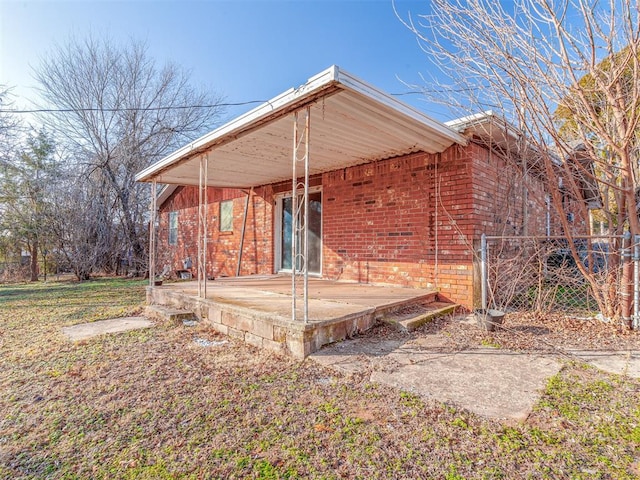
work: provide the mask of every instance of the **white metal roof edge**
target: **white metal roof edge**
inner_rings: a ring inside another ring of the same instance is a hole
[[[304,84],[297,88],[291,88],[270,100],[182,147],[155,163],[137,173],[135,177],[135,181],[149,181],[154,175],[190,153],[201,149],[219,139],[238,133],[260,119],[284,109],[307,96],[333,84],[338,84],[344,89],[348,89],[373,99],[417,121],[421,122],[452,142],[464,145],[468,142],[463,136],[446,125],[438,122],[433,119],[354,76],[341,70],[337,65],[333,65],[312,77]]]
[[[515,139],[525,134],[502,116],[497,114],[493,110],[488,110],[483,112],[463,117],[445,122],[446,125],[459,131],[463,131],[471,127],[481,125],[486,123],[490,123],[494,124],[499,123],[499,126],[505,129],[508,135]],[[548,156],[549,154],[555,164],[559,165],[561,162],[560,156],[552,151],[548,151]],[[527,141],[527,145],[534,151],[539,151],[539,147],[533,146],[532,147],[531,142]]]
[[[162,170],[190,152],[203,148],[208,144],[242,129],[257,120],[284,108],[314,91],[327,86],[336,81],[337,75],[337,66],[332,66],[309,79],[305,84],[297,88],[291,88],[253,109],[182,147],[141,171],[135,177],[135,181],[144,181],[157,172]]]
[[[339,83],[351,90],[359,93],[375,100],[415,120],[427,125],[438,133],[452,142],[464,145],[468,143],[467,139],[454,129],[450,128],[448,124],[437,121],[422,112],[379,89],[357,77],[336,67],[338,75],[337,79]]]
[[[483,112],[463,117],[445,122],[447,126],[459,132],[462,132],[468,128],[488,123],[493,124],[505,129],[508,134],[516,138],[524,134],[517,128],[517,127],[500,115],[495,113],[493,110],[488,110]]]
[[[494,118],[499,118],[506,122],[503,118],[497,115],[492,110],[488,110],[483,112],[473,114],[448,121],[445,122],[445,125],[458,131],[462,131],[467,128],[475,124],[480,124],[485,122]]]

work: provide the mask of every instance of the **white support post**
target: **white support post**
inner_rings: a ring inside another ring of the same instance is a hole
[[[199,168],[199,194],[198,217],[198,298],[206,298],[207,290],[207,271],[206,267],[207,259],[207,239],[208,235],[207,212],[208,199],[207,196],[208,172],[208,154],[200,157]]]
[[[309,165],[310,143],[310,106],[307,105],[305,119],[305,135],[304,174],[304,217],[303,221],[304,235],[304,257],[303,262],[304,266],[303,273],[304,282],[303,289],[304,315],[304,322],[308,323],[308,276],[309,246]]]
[[[157,182],[154,178],[151,185],[151,194],[149,222],[149,285],[154,287],[156,266],[156,230],[157,208]]]
[[[298,111],[294,112],[293,137],[292,173],[292,203],[291,210],[292,214],[291,243],[291,265],[292,311],[292,320],[297,321],[297,287],[296,283],[297,255],[298,230],[297,225],[297,177],[298,135]]]
[[[292,270],[292,319],[297,321],[297,304],[299,277],[302,277],[303,320],[306,324],[309,318],[308,311],[308,266],[309,248],[308,244],[309,178],[310,130],[310,106],[301,111],[294,112],[292,179],[292,243],[291,248]],[[304,168],[302,184],[298,182],[298,163],[302,163]],[[298,191],[302,192],[299,199]]]

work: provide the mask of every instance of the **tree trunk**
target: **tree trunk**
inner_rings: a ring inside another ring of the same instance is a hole
[[[30,253],[31,257],[30,264],[30,282],[34,282],[38,281],[39,277],[38,256],[38,242],[34,241],[30,247]]]

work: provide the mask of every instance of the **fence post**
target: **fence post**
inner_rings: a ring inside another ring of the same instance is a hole
[[[633,273],[631,270],[632,265],[631,262],[632,257],[631,240],[631,233],[625,230],[622,240],[621,256],[622,266],[621,278],[618,286],[620,298],[622,303],[621,308],[621,314],[624,325],[628,328],[632,327],[632,313],[633,299],[630,291],[633,281]]]
[[[640,235],[634,235],[633,260],[634,264],[633,287],[633,319],[632,328],[635,330],[640,327],[640,259]]]
[[[487,308],[487,246],[487,242],[486,235],[483,233],[481,236],[481,308],[485,311]]]

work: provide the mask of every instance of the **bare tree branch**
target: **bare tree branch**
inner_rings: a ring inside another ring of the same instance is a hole
[[[146,239],[149,186],[134,183],[134,174],[189,140],[193,140],[212,128],[221,113],[220,98],[194,88],[189,82],[189,74],[172,63],[160,67],[149,57],[145,44],[133,42],[127,45],[116,45],[109,41],[90,37],[83,41],[72,40],[67,44],[56,48],[41,64],[36,73],[45,107],[57,110],[45,113],[42,118],[74,155],[73,163],[83,172],[85,183],[74,186],[93,193],[91,204],[101,213],[97,216],[111,225],[94,228],[95,250],[101,250],[106,245],[115,250],[101,258],[127,257],[132,259],[137,273],[146,265]],[[214,105],[208,109],[202,105]],[[96,205],[97,199],[104,204]]]
[[[447,88],[445,84],[430,85],[424,90],[431,98],[456,110],[460,116],[490,109],[505,117],[523,133],[529,146],[537,152],[557,215],[577,261],[579,256],[572,239],[572,225],[566,219],[563,198],[570,194],[585,217],[591,212],[607,219],[612,236],[628,229],[634,235],[640,235],[640,221],[638,217],[639,180],[640,120],[640,5],[634,0],[515,0],[511,2],[498,2],[490,0],[432,0],[424,13],[400,16],[405,25],[414,32],[423,50],[438,67],[456,91],[455,95],[429,93]],[[607,294],[600,295],[601,307],[609,316],[629,317],[628,299],[631,272],[625,263],[619,275],[615,274],[609,281],[618,287],[619,297],[611,302]],[[585,186],[592,183],[597,186],[602,207],[596,213],[584,198]],[[603,287],[580,262],[576,262],[595,289]],[[612,238],[610,243],[620,248],[620,242]]]

